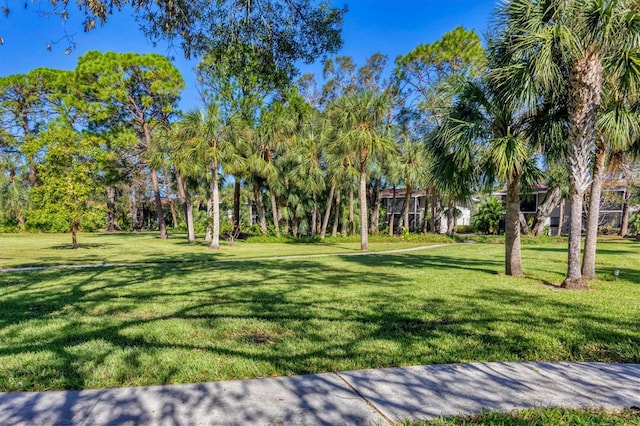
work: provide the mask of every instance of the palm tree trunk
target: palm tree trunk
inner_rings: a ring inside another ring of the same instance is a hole
[[[558,237],[562,236],[562,232],[564,223],[564,219],[565,201],[564,197],[560,200],[559,215],[559,222],[558,226],[557,235]]]
[[[187,200],[185,207],[186,220],[187,224],[188,236],[188,242],[195,242],[196,238],[194,225],[193,210],[193,204],[190,195],[188,195]]]
[[[596,279],[595,271],[596,252],[598,229],[598,225],[600,213],[600,205],[602,189],[602,181],[604,172],[606,157],[606,152],[604,148],[599,146],[596,151],[594,166],[592,175],[592,179],[586,228],[586,233],[582,266],[582,273],[583,279],[588,280]]]
[[[276,198],[275,193],[272,188],[269,188],[271,206],[272,210],[273,221],[276,234],[277,237],[280,237],[279,216],[278,207]]]
[[[338,190],[336,194],[335,209],[334,214],[334,218],[332,230],[332,237],[337,237],[337,232],[339,224],[341,205],[341,192]]]
[[[395,214],[396,194],[397,190],[395,185],[393,185],[392,194],[392,199],[389,211],[389,224],[388,222],[389,235],[394,236]]]
[[[209,247],[210,249],[214,249],[216,250],[220,248],[219,239],[220,241],[220,202],[219,185],[218,166],[216,162],[212,166],[212,192],[213,226],[211,243]]]
[[[317,195],[315,191],[312,194],[313,206],[311,220],[311,237],[315,237],[317,233],[317,220],[318,216]]]
[[[371,213],[370,224],[369,232],[377,234],[380,229],[380,225],[379,220],[382,201],[381,186],[381,182],[379,179],[375,181],[377,183],[371,188],[373,203],[373,208]],[[355,233],[355,225],[352,231],[352,233]]]
[[[522,234],[529,235],[529,225],[525,216],[524,213],[520,212],[519,215],[520,230]]]
[[[233,219],[234,222],[233,225],[234,232],[238,232],[240,229],[240,198],[241,184],[240,182],[241,178],[237,175],[235,176],[234,191]]]
[[[330,216],[332,205],[335,189],[335,185],[331,185],[329,195],[327,201],[327,206],[323,220],[323,221],[320,234],[320,240],[324,239],[326,235],[326,231],[328,224]]]
[[[623,207],[621,221],[620,229],[618,235],[622,237],[626,237],[628,233],[628,229],[630,213],[630,208],[631,192],[628,181],[625,191]]]
[[[549,215],[553,209],[557,206],[560,200],[561,196],[561,192],[559,186],[553,186],[549,192],[548,192],[544,202],[538,206],[534,223],[532,231],[533,235],[538,236],[542,235],[545,220],[549,217]]]
[[[152,187],[154,192],[154,196],[158,228],[160,232],[160,239],[167,239],[168,237],[162,204],[161,201],[161,197],[157,173],[155,170],[151,170]]]
[[[172,224],[171,226],[174,230],[176,227],[178,222],[177,215],[175,208],[174,201],[176,201],[171,198],[170,197],[169,202],[170,212],[172,220]]]
[[[432,229],[434,233],[442,233],[442,200],[439,195],[440,194],[435,194],[434,201],[432,205]]]
[[[429,197],[430,191],[429,189],[425,189],[425,200],[423,214],[422,228],[421,231],[423,233],[427,233],[428,229],[428,223],[429,201]]]
[[[360,225],[361,235],[361,251],[368,251],[368,229],[367,225],[368,221],[367,214],[367,197],[366,188],[367,184],[366,161],[366,155],[363,160],[361,157],[360,176],[360,185],[359,189],[360,205],[360,219],[361,227]]]
[[[522,270],[521,253],[520,224],[520,199],[519,176],[512,176],[507,185],[507,195],[505,227],[505,274],[519,277],[524,275]]]
[[[577,289],[586,287],[585,281],[582,279],[580,258],[581,248],[582,216],[584,193],[575,189],[570,191],[571,214],[569,220],[569,234],[568,257],[568,269],[567,276],[562,285],[563,288]]]
[[[261,234],[266,236],[267,230],[267,226],[265,208],[262,197],[262,185],[257,181],[259,180],[255,178],[253,187],[254,193],[254,197],[256,206],[257,214],[257,218],[259,225]]]
[[[179,173],[176,176],[178,190],[178,194],[180,198],[183,208],[185,216],[187,226],[188,240],[190,242],[195,242],[196,240],[193,219],[193,208],[191,200],[191,197],[186,188],[185,183]],[[174,223],[174,227],[177,225]]]
[[[207,223],[205,235],[205,242],[211,243],[213,236],[213,199],[212,201],[213,193],[213,189],[211,186],[208,199],[207,200]]]
[[[350,189],[349,194],[349,205],[348,220],[347,233],[348,235],[352,235],[355,231],[354,210],[354,194],[352,189]],[[363,224],[360,226],[365,226],[368,224]]]
[[[449,235],[453,235],[455,226],[455,205],[453,202],[449,202],[447,209],[447,234]]]
[[[582,211],[585,192],[589,184],[589,168],[591,153],[595,144],[595,132],[597,112],[601,102],[601,93],[603,82],[602,62],[597,50],[589,50],[586,55],[576,61],[570,72],[569,79],[569,120],[570,126],[568,142],[568,165],[570,181],[570,195],[572,207],[570,219],[570,226],[567,275],[562,285],[563,288],[580,289],[586,289],[587,285],[581,274],[580,250],[582,226]]]
[[[408,231],[409,229],[409,214],[410,202],[412,193],[412,189],[411,185],[407,185],[405,195],[403,209],[403,226],[407,228]]]

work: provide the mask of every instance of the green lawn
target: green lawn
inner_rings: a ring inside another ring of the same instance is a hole
[[[523,250],[526,279],[502,276],[502,244],[459,244],[408,253],[296,258],[287,260],[251,260],[242,257],[335,251],[340,244],[237,244],[214,255],[201,245],[192,246],[177,240],[159,243],[149,235],[148,247],[130,235],[93,236],[86,250],[88,256],[101,250],[97,242],[123,239],[131,248],[128,254],[114,250],[94,256],[96,261],[141,260],[166,262],[113,268],[37,271],[0,274],[0,391],[96,388],[261,377],[391,366],[477,361],[554,360],[640,362],[640,242],[636,240],[603,240],[599,246],[598,271],[602,280],[592,283],[590,292],[563,291],[554,286],[563,280],[566,260],[565,244],[526,244]],[[64,248],[44,248],[45,255],[33,249],[37,243],[23,243],[34,251],[18,256],[17,236],[8,236],[12,243],[2,235],[2,265],[46,264],[89,261]],[[423,243],[380,242],[380,248],[400,248]],[[613,282],[612,269],[621,270],[619,280]],[[231,262],[216,262],[217,256],[228,256]],[[357,251],[347,242],[344,251]],[[176,255],[170,255],[172,246],[180,249]],[[23,236],[38,239],[47,235]]]
[[[355,253],[361,251],[358,237],[332,239],[328,237],[323,243],[311,242],[299,242],[293,239],[281,239],[280,242],[253,244],[238,240],[230,246],[226,241],[221,241],[222,249],[218,251],[210,250],[202,237],[195,243],[187,243],[185,234],[174,234],[167,240],[162,240],[155,233],[105,233],[79,234],[80,249],[72,250],[70,234],[0,234],[0,269],[21,267],[72,264],[187,262],[202,262],[293,255],[344,253]],[[453,243],[451,238],[441,235],[415,236],[405,239],[382,236],[370,237],[370,251],[380,251],[434,244]]]
[[[545,409],[523,410],[510,413],[486,412],[480,415],[468,417],[460,417],[423,422],[405,422],[406,425],[417,426],[466,426],[481,425],[504,426],[573,426],[577,425],[584,426],[623,426],[640,424],[640,410],[629,410],[621,412],[607,412],[600,410],[574,410],[558,408]]]

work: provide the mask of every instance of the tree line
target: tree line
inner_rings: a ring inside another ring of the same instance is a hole
[[[256,222],[255,233],[325,238],[327,233],[360,234],[361,250],[367,250],[369,234],[384,231],[395,233],[393,217],[383,224],[382,189],[406,188],[400,227],[408,227],[410,195],[420,189],[428,194],[422,231],[454,233],[456,206],[497,185],[506,186],[505,245],[505,273],[523,276],[519,242],[524,225],[520,212],[521,193],[546,180],[551,192],[539,213],[544,217],[561,197],[571,202],[566,288],[582,287],[595,276],[595,251],[603,176],[608,172],[626,176],[631,187],[640,149],[639,91],[640,77],[640,11],[635,1],[559,1],[511,0],[498,7],[485,47],[475,33],[459,27],[430,44],[421,44],[392,63],[379,52],[360,65],[341,55],[325,61],[322,76],[304,75],[294,80],[291,58],[300,57],[304,43],[288,56],[279,57],[265,40],[237,37],[207,44],[194,35],[190,46],[200,55],[196,72],[203,105],[198,111],[176,111],[183,83],[178,70],[163,56],[90,52],[81,57],[74,71],[36,69],[27,74],[0,78],[0,106],[3,179],[7,182],[1,201],[4,227],[71,231],[75,248],[77,230],[155,227],[166,239],[168,218],[173,226],[184,224],[189,241],[195,241],[197,229],[203,229],[212,249],[219,249],[222,231],[232,239],[250,224],[242,207],[250,203]],[[584,210],[587,214],[584,256],[580,255]],[[247,5],[247,16],[239,21],[238,36],[255,11]],[[179,202],[180,212],[165,212]],[[540,233],[540,216],[532,227]],[[325,37],[323,51],[332,51]],[[447,230],[440,229],[446,215]]]

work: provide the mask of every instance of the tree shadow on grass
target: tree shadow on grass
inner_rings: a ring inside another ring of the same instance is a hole
[[[0,352],[0,359],[30,360],[10,371],[0,369],[0,381],[6,390],[29,390],[53,388],[76,389],[95,383],[95,370],[104,371],[110,385],[181,383],[191,377],[214,380],[276,374],[281,375],[414,364],[542,359],[640,362],[640,354],[628,348],[640,347],[639,314],[620,319],[579,301],[559,301],[543,294],[491,284],[471,283],[468,291],[445,295],[429,293],[429,279],[417,283],[389,265],[406,270],[436,270],[449,273],[460,269],[494,275],[501,262],[483,262],[450,257],[400,254],[340,258],[341,263],[315,260],[263,261],[242,261],[215,264],[146,265],[135,268],[83,271],[45,271],[10,275],[17,281],[0,294]],[[229,363],[210,372],[202,366]],[[190,356],[196,360],[191,365],[182,361]],[[410,291],[416,285],[421,292]]]
[[[428,252],[422,252],[419,256],[409,253],[403,254],[398,252],[392,256],[381,254],[372,253],[366,256],[344,256],[340,258],[345,261],[367,267],[386,266],[394,266],[402,268],[417,269],[423,270],[448,271],[463,270],[475,272],[482,272],[486,274],[495,275],[503,269],[504,265],[502,261],[495,261],[483,259],[474,259],[432,254]]]

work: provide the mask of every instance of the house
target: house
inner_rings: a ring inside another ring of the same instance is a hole
[[[622,179],[608,179],[603,182],[600,210],[599,227],[619,228],[622,220],[623,206],[627,188],[626,181]],[[524,214],[526,219],[531,223],[536,215],[539,207],[546,201],[550,193],[548,185],[543,183],[535,186],[530,192],[521,195],[520,211]],[[558,199],[547,218],[543,222],[543,227],[548,227],[550,234],[555,235],[558,231],[558,227],[562,225],[561,234],[568,234],[569,228],[569,220],[571,213],[571,204]],[[583,229],[585,227],[588,208],[588,193],[583,208]],[[491,193],[505,202],[506,199],[506,189]]]
[[[397,188],[395,191],[395,203],[394,200],[394,189],[384,189],[381,194],[382,204],[386,210],[385,221],[387,224],[392,214],[394,219],[394,229],[398,231],[400,222],[402,218],[406,194],[405,188]],[[422,189],[413,192],[410,196],[409,205],[409,220],[408,229],[412,232],[417,232],[421,231],[425,215],[425,205],[428,199],[426,190]],[[466,205],[460,204],[456,206],[456,226],[471,224],[472,205]],[[443,215],[441,221],[441,232],[446,232],[447,226],[447,216]],[[429,211],[426,216],[429,217]]]
[[[623,206],[627,188],[626,181],[622,179],[607,179],[603,184],[600,208],[599,227],[619,228],[622,220]],[[529,193],[521,194],[521,204],[520,209],[527,221],[531,224],[537,213],[538,207],[544,203],[550,195],[548,184],[537,184]],[[569,229],[569,220],[571,212],[571,204],[563,201],[559,198],[542,224],[543,228],[548,227],[550,234],[555,235],[562,224],[561,234],[567,234]],[[390,216],[394,216],[394,229],[398,229],[402,217],[406,193],[405,188],[396,188],[394,201],[394,189],[383,190],[381,196],[383,205],[386,209],[385,221],[388,223]],[[425,203],[427,199],[427,193],[425,189],[415,191],[411,194],[409,204],[409,222],[408,229],[412,232],[419,232],[422,228],[423,221],[425,216]],[[472,217],[477,200],[469,204],[460,204],[456,206],[457,214],[455,226],[471,225]],[[505,202],[506,199],[506,189],[491,193]],[[445,232],[447,228],[447,217],[443,214],[441,231]],[[586,224],[588,204],[586,201],[584,207],[583,219]],[[430,212],[426,212],[428,218]]]

